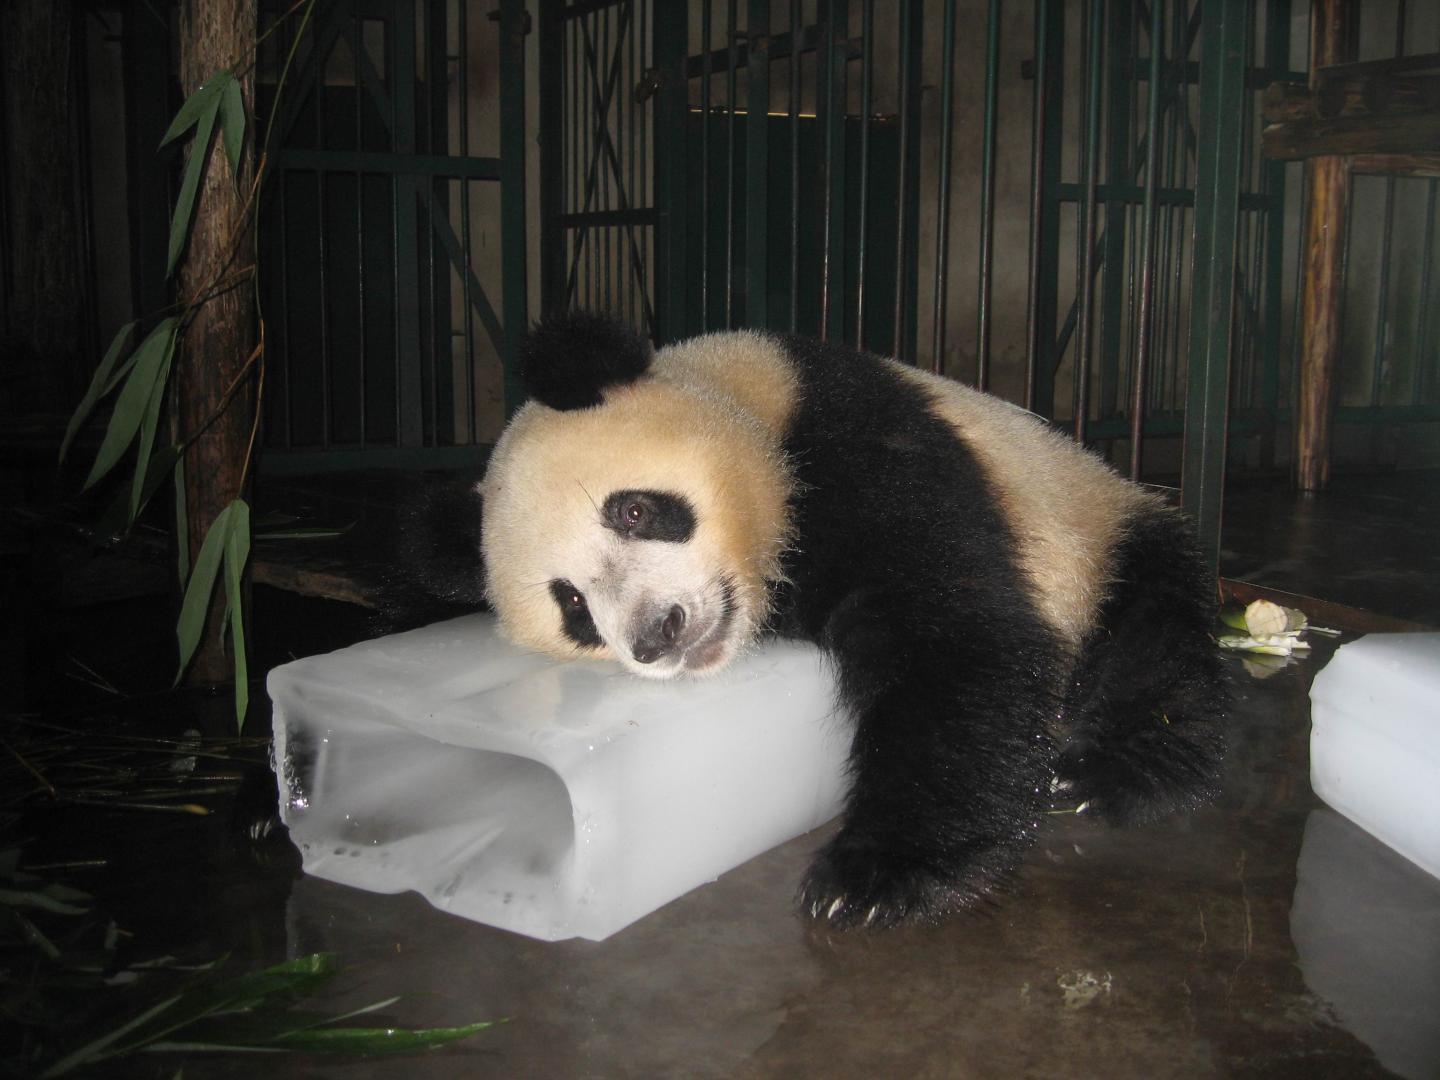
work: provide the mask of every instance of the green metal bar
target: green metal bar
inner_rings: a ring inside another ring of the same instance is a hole
[[[1155,291],[1156,191],[1158,187],[1159,137],[1161,81],[1159,76],[1163,54],[1163,0],[1152,0],[1150,31],[1148,40],[1150,77],[1147,96],[1145,175],[1140,258],[1141,274],[1135,362],[1132,377],[1129,419],[1131,430],[1129,476],[1138,481],[1142,474],[1144,418],[1150,362],[1156,325],[1153,302]]]
[[[924,0],[907,0],[902,6],[900,38],[901,64],[900,168],[901,172],[899,215],[897,226],[896,298],[894,332],[896,343],[894,356],[913,363],[916,353],[917,302],[919,231],[921,122],[924,19]]]
[[[656,230],[656,330],[657,344],[685,337],[690,324],[685,291],[690,274],[686,237],[686,137],[687,81],[685,73],[688,27],[688,3],[657,3],[654,8],[653,41],[655,65],[662,77],[655,100],[654,190],[658,215]]]
[[[1059,212],[1055,192],[1059,182],[1063,131],[1063,102],[1065,6],[1060,0],[1037,0],[1035,26],[1036,37],[1031,190],[1031,260],[1027,314],[1029,326],[1025,407],[1047,419],[1054,416],[1054,348],[1058,294]]]
[[[1107,192],[1107,185],[1101,185],[1096,196],[1104,205],[1105,226],[1100,244],[1104,273],[1101,285],[1099,348],[1100,369],[1097,412],[1102,419],[1119,415],[1120,376],[1126,290],[1126,206]],[[1112,185],[1132,180],[1130,108],[1133,83],[1129,59],[1133,49],[1134,23],[1133,0],[1109,0],[1108,64],[1106,180]]]
[[[799,313],[799,239],[800,205],[799,190],[801,71],[801,52],[795,45],[802,40],[802,15],[801,0],[790,0],[789,102],[790,198],[789,275],[789,328],[792,333],[798,329]]]
[[[865,348],[865,323],[867,246],[871,189],[869,168],[873,101],[874,52],[874,0],[862,0],[861,24],[862,62],[860,118],[860,144],[857,239],[856,304],[854,344],[859,348]]]
[[[1431,303],[1430,295],[1435,257],[1437,194],[1440,194],[1440,181],[1432,179],[1428,181],[1422,249],[1422,265],[1417,297],[1417,323],[1415,331],[1417,350],[1412,377],[1411,400],[1418,405],[1425,395],[1428,358],[1433,355],[1430,349],[1430,330],[1440,319]]]
[[[537,53],[540,244],[539,248],[541,309],[546,312],[565,306],[566,256],[566,230],[559,220],[565,209],[565,181],[566,177],[564,99],[567,72],[564,67],[565,26],[561,16],[565,0],[540,0],[538,15],[539,32]]]
[[[1124,183],[1120,184],[1097,184],[1096,194],[1098,201],[1134,204],[1143,204],[1146,194],[1143,184]],[[1195,205],[1194,189],[1186,187],[1162,185],[1156,187],[1154,194],[1157,204],[1161,206],[1189,207]],[[1057,200],[1061,203],[1080,202],[1085,198],[1084,183],[1062,182],[1055,186]],[[1247,211],[1267,211],[1271,203],[1265,195],[1257,193],[1241,193],[1238,204],[1240,209]],[[1146,149],[1143,139],[1140,149]],[[1165,111],[1162,103],[1162,116]]]
[[[770,314],[768,305],[769,167],[768,115],[770,106],[770,0],[749,0],[747,12],[747,110],[745,124],[746,168],[745,221],[745,284],[744,324],[753,327],[768,327]]]
[[[736,151],[737,97],[737,64],[738,0],[728,0],[726,14],[727,69],[726,74],[726,165],[725,219],[726,225],[724,271],[724,327],[729,330],[735,326],[735,246],[736,236],[735,219],[736,209],[735,188],[737,156]]]
[[[525,57],[526,13],[524,0],[500,0],[500,115],[502,176],[501,181],[501,247],[504,270],[502,279],[504,394],[507,417],[517,410],[525,397],[518,370],[518,351],[528,320],[528,291],[526,250],[525,87]]]
[[[475,370],[477,359],[475,344],[475,324],[471,290],[472,273],[463,273],[462,278],[462,314],[463,340],[462,380],[464,399],[462,413],[466,430],[473,436],[476,426]],[[469,154],[469,75],[468,52],[470,37],[468,23],[469,4],[461,3],[457,6],[456,48],[458,81],[457,94],[458,103],[457,129],[460,155],[465,156]],[[468,182],[457,181],[462,259],[468,272],[472,251],[471,211]],[[432,384],[432,400],[438,396],[439,387]],[[496,345],[503,358],[504,347],[497,340]]]
[[[711,233],[715,226],[710,216],[711,198],[710,188],[711,172],[711,122],[712,78],[713,70],[711,45],[712,29],[712,0],[698,0],[700,7],[700,35],[702,50],[702,72],[700,78],[701,119],[699,131],[700,155],[699,205],[702,209],[698,262],[700,311],[697,329],[706,330],[711,328],[710,301],[711,269]]]
[[[1080,204],[1077,251],[1077,292],[1079,336],[1076,344],[1072,420],[1074,439],[1083,444],[1086,440],[1090,406],[1090,381],[1092,361],[1097,192],[1098,153],[1101,132],[1104,25],[1104,0],[1088,0],[1085,13],[1089,16],[1085,31],[1086,53],[1082,168],[1084,196]]]
[[[824,185],[822,215],[822,276],[819,335],[822,340],[842,340],[844,335],[845,196],[846,188],[845,162],[846,60],[848,49],[848,0],[822,0],[823,50],[817,59],[817,117],[821,125]]]
[[[984,97],[978,286],[977,313],[977,359],[976,386],[983,391],[989,386],[994,252],[994,217],[1000,40],[1000,0],[989,0],[987,20],[986,68]]]
[[[941,132],[940,160],[937,190],[936,247],[932,319],[933,333],[931,371],[944,372],[945,332],[949,241],[950,183],[954,97],[954,43],[956,19],[955,0],[945,0],[942,24]]]
[[[1185,441],[1182,462],[1182,505],[1194,517],[1200,543],[1210,568],[1218,572],[1228,397],[1228,370],[1235,285],[1235,247],[1245,91],[1244,80],[1250,17],[1249,4],[1238,0],[1210,0],[1202,14],[1201,113],[1198,135],[1197,190]]]
[[[382,469],[425,470],[433,469],[481,470],[488,458],[491,447],[488,443],[463,445],[416,447],[372,447],[364,449],[341,447],[324,450],[289,450],[269,447],[258,459],[259,474],[267,477],[327,474],[359,470]]]
[[[1258,406],[1272,421],[1262,429],[1259,457],[1261,467],[1268,470],[1275,464],[1277,415],[1280,408],[1281,332],[1283,317],[1283,272],[1285,241],[1285,162],[1268,160],[1262,167],[1262,192],[1269,204],[1265,210],[1264,333],[1260,360]],[[1288,62],[1290,47],[1291,0],[1268,0],[1266,17],[1265,67],[1277,79]]]
[[[398,372],[397,401],[397,438],[402,446],[420,445],[424,437],[424,408],[419,336],[420,306],[418,280],[412,268],[418,267],[419,249],[417,187],[413,175],[395,174],[393,180],[395,199],[394,233],[396,310],[395,317]],[[415,30],[413,5],[397,6],[391,23],[393,40],[394,112],[391,121],[393,150],[398,154],[409,155],[415,152]]]

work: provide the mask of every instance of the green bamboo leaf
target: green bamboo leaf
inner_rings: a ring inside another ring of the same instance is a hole
[[[68,898],[64,898],[54,895],[51,890],[22,890],[0,889],[0,904],[11,908],[30,907],[51,912],[55,914],[72,915],[84,914],[90,909],[67,902]]]
[[[227,533],[224,562],[230,629],[233,653],[237,729],[243,728],[248,706],[248,668],[245,639],[242,592],[243,571],[250,552],[250,524],[248,503],[238,499],[231,504],[232,519]]]
[[[235,180],[239,182],[241,154],[247,123],[240,83],[233,78],[229,78],[221,94],[219,115],[224,148]]]
[[[187,496],[184,459],[182,454],[177,460],[174,469],[174,508],[176,524],[177,550],[177,560],[178,580],[182,585],[187,581],[190,571],[188,538],[189,534],[188,523]]]
[[[8,913],[16,925],[20,939],[30,944],[50,961],[59,961],[62,955],[61,950],[37,927],[19,911],[12,908]]]
[[[300,1031],[274,1039],[267,1045],[272,1047],[315,1052],[344,1052],[374,1055],[381,1054],[402,1054],[431,1049],[466,1038],[495,1025],[496,1021],[483,1021],[456,1027],[418,1029],[372,1028],[317,1028]]]
[[[186,587],[177,626],[177,635],[180,651],[180,660],[174,684],[179,683],[198,645],[225,549],[233,503],[221,511],[208,529]]]
[[[144,496],[156,434],[162,409],[177,336],[171,335],[160,368],[157,374],[141,421],[136,466],[132,479],[128,519],[127,524],[133,523],[145,501]]]
[[[108,392],[112,385],[112,372],[123,350],[132,335],[137,322],[133,321],[123,326],[114,337],[95,372],[85,393],[68,423],[59,454],[59,461],[63,463],[73,439],[100,399]],[[122,373],[135,363],[133,354]]]
[[[260,1007],[285,1008],[293,1001],[317,992],[338,970],[329,954],[314,954],[304,958],[218,982],[205,982],[187,989],[171,999],[164,1014],[152,1012],[143,1024],[127,1024],[122,1041],[113,1040],[107,1056],[115,1056],[158,1045],[174,1034],[216,1017],[245,1012]]]
[[[144,419],[157,378],[163,369],[167,369],[179,321],[172,317],[161,321],[137,349],[133,364],[118,397],[95,461],[82,488],[88,489],[108,473],[128,449]]]
[[[160,143],[159,148],[164,147],[195,125],[207,110],[213,110],[228,84],[234,81],[228,70],[220,69],[189,95],[180,108]]]
[[[1220,611],[1220,619],[1227,626],[1236,630],[1248,632],[1245,616],[1244,609],[1240,608],[1225,608]]]
[[[347,534],[353,526],[353,522],[342,527],[310,526],[299,526],[291,528],[273,528],[254,533],[254,540],[259,541],[315,539],[333,539]]]
[[[208,158],[212,135],[221,98],[217,95],[212,95],[197,120],[196,129],[171,224],[168,250],[166,276],[172,276],[188,240],[198,186]]]

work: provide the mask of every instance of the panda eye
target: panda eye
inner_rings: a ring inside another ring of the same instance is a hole
[[[558,578],[549,582],[549,591],[559,609],[561,620],[561,632],[576,645],[587,647],[599,647],[602,643],[583,593],[567,580]]]
[[[689,540],[695,532],[697,521],[693,507],[683,496],[672,493],[644,490],[627,489],[611,492],[601,508],[601,525],[627,540],[681,542]]]

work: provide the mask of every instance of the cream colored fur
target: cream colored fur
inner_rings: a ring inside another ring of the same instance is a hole
[[[994,486],[1003,511],[1018,540],[1020,566],[1033,582],[1039,612],[1075,649],[1093,627],[1094,617],[1113,572],[1113,555],[1126,523],[1139,513],[1165,506],[1162,499],[1120,477],[1107,464],[1032,414],[1001,399],[958,383],[890,361],[894,370],[923,389],[930,398],[935,415],[949,423],[976,454]]]
[[[607,390],[602,407],[560,412],[532,401],[521,408],[497,445],[482,486],[488,597],[512,640],[560,656],[575,655],[575,645],[564,636],[549,581],[567,579],[584,593],[609,654],[642,675],[662,677],[679,673],[663,664],[637,665],[628,654],[629,623],[636,608],[683,603],[692,620],[714,615],[723,601],[719,581],[727,576],[736,588],[737,611],[729,641],[710,669],[718,669],[752,638],[766,613],[766,582],[779,576],[779,558],[789,534],[786,505],[791,479],[780,449],[781,429],[794,403],[795,379],[779,345],[764,335],[740,333],[698,338],[657,353],[650,378]],[[629,542],[602,528],[599,508],[612,490],[645,489],[684,495],[699,521],[695,536],[687,544]]]

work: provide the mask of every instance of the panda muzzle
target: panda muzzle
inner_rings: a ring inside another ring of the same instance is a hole
[[[642,664],[650,664],[676,652],[680,645],[682,633],[686,624],[686,613],[684,608],[675,603],[657,619],[652,619],[631,644],[631,654],[635,661]]]

